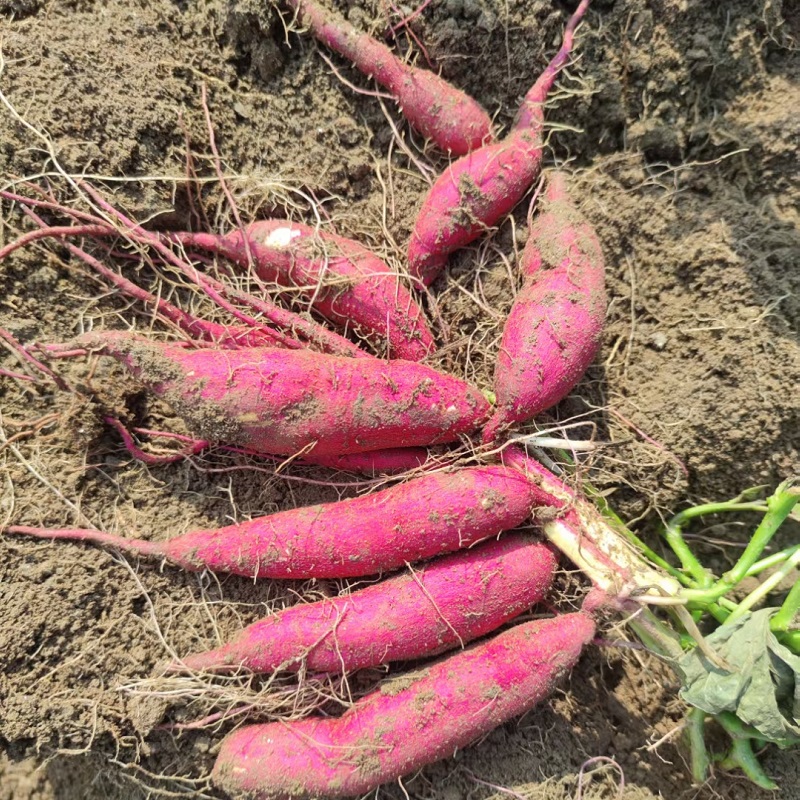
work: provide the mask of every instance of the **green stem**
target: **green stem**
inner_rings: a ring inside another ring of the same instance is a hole
[[[757,575],[766,570],[783,562],[789,558],[800,549],[800,544],[798,544],[775,553],[756,562],[747,572],[748,577]]]
[[[727,619],[725,624],[731,624],[742,617],[749,610],[778,586],[800,563],[800,550],[799,550],[767,579],[760,584],[758,588],[745,597]],[[800,604],[800,591],[792,601]],[[793,618],[797,606],[796,604],[790,618]],[[793,588],[800,584],[799,581]]]
[[[767,500],[768,511],[764,516],[742,555],[732,570],[723,575],[723,581],[734,586],[744,579],[748,571],[755,563],[775,533],[800,499],[800,487],[792,485],[790,481],[784,481]]]
[[[746,727],[735,715],[729,712],[724,712],[715,718],[732,739],[732,747],[727,757],[721,760],[720,764],[724,769],[740,768],[752,782],[764,789],[771,790],[776,789],[777,785],[766,775],[753,752],[751,738]]]
[[[687,731],[691,762],[692,776],[694,781],[698,784],[704,783],[708,779],[709,759],[705,739],[705,712],[698,708],[692,708],[687,715]]]
[[[800,487],[793,485],[791,481],[784,481],[767,501],[768,509],[742,555],[733,568],[728,572],[715,584],[709,588],[693,589],[684,589],[681,593],[682,597],[699,604],[715,602],[738,584],[755,564],[772,537],[800,499]],[[747,506],[754,504],[729,504],[729,508],[734,505]]]
[[[718,603],[709,603],[706,609],[714,618],[718,623],[723,624],[728,619],[731,613],[731,610],[723,607]]]
[[[790,632],[778,632],[776,635],[781,643],[795,654],[800,656],[800,631],[792,631]]]
[[[680,527],[674,523],[674,518],[666,527],[664,535],[670,547],[679,559],[684,571],[689,573],[702,588],[710,585],[713,579],[711,575],[700,563],[687,544],[682,535]]]
[[[709,503],[687,509],[675,515],[667,524],[663,534],[671,548],[676,554],[680,560],[684,570],[692,575],[701,588],[709,588],[713,583],[713,576],[699,561],[689,547],[682,535],[682,530],[689,521],[700,516],[727,511],[740,511],[744,510],[763,511],[768,510],[762,502],[755,502],[743,503],[732,501],[717,503]]]
[[[771,619],[770,627],[773,632],[788,632],[790,628],[794,623],[800,609],[800,579],[793,586],[785,600],[778,611]]]

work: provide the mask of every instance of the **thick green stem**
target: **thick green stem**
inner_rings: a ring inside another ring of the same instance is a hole
[[[795,654],[800,655],[800,631],[792,631],[790,632],[778,632],[776,635],[781,643]]]
[[[702,784],[707,780],[710,762],[705,741],[705,712],[698,708],[692,708],[687,714],[687,736],[690,750],[692,777],[697,784]]]
[[[780,485],[767,501],[768,509],[742,555],[733,568],[723,576],[721,580],[709,588],[693,589],[686,589],[680,594],[686,599],[699,604],[715,602],[722,597],[744,579],[778,529],[800,499],[800,487],[793,485],[791,481],[786,481]],[[751,506],[751,504],[735,504]]]
[[[740,511],[744,510],[767,511],[767,507],[762,503],[741,503],[732,501],[717,503],[711,503],[693,507],[685,510],[674,516],[667,524],[663,534],[671,548],[678,557],[685,571],[689,573],[702,588],[710,588],[714,582],[712,573],[703,566],[691,550],[683,537],[682,532],[683,527],[691,520],[705,515],[727,511]]]
[[[800,579],[793,586],[778,612],[772,617],[770,627],[773,632],[788,632],[790,628],[796,621],[800,607]]]
[[[752,782],[764,789],[771,790],[776,789],[777,785],[766,775],[753,752],[751,736],[746,727],[736,716],[729,712],[724,712],[715,718],[732,739],[732,748],[726,757],[719,762],[724,769],[740,768]]]
[[[778,586],[800,563],[800,549],[790,558],[766,580],[761,583],[757,589],[752,592],[739,603],[737,608],[730,615],[724,624],[729,624],[739,619]],[[793,601],[800,602],[800,592]]]
[[[656,602],[660,599],[673,600],[682,587],[676,579],[651,566],[640,552],[614,524],[601,515],[595,506],[582,497],[515,445],[504,450],[505,462],[525,472],[539,488],[547,505],[562,508],[562,515],[542,522],[542,529],[547,538],[606,594],[623,602],[631,598],[637,598],[639,602]]]
[[[763,551],[778,529],[800,499],[800,487],[791,485],[787,480],[779,486],[771,497],[767,501],[768,510],[755,532],[742,555],[732,570],[723,575],[723,580],[732,585],[738,584],[746,575],[748,571],[756,562]]]

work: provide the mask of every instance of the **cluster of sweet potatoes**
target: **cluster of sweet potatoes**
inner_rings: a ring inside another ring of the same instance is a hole
[[[259,319],[237,312],[237,323],[227,326],[198,319],[119,277],[72,243],[66,245],[105,278],[182,329],[190,341],[165,343],[124,332],[91,333],[63,345],[39,347],[50,359],[90,353],[113,357],[178,414],[201,440],[346,469],[391,473],[425,465],[427,447],[475,436],[499,451],[506,430],[558,402],[570,391],[596,354],[605,313],[604,266],[597,238],[570,199],[564,174],[550,173],[519,266],[522,284],[504,327],[490,402],[474,385],[422,363],[437,347],[414,291],[434,282],[452,253],[500,222],[531,188],[541,172],[545,100],[569,54],[575,28],[589,3],[582,0],[568,24],[562,48],[525,98],[511,133],[494,142],[488,116],[476,103],[431,72],[410,68],[378,43],[310,0],[288,0],[302,25],[393,92],[410,123],[441,147],[460,157],[444,171],[423,200],[407,249],[411,287],[366,248],[335,233],[284,220],[262,220],[223,236],[193,232],[162,236],[145,231],[94,196],[107,216],[71,213],[73,224],[54,229],[35,213],[54,206],[50,199],[3,195],[21,204],[40,229],[5,248],[0,256],[38,236],[115,236],[121,223],[137,242],[178,268],[226,310],[246,300]],[[432,471],[364,497],[286,511],[212,531],[194,531],[166,542],[137,541],[95,531],[9,527],[6,532],[89,541],[166,559],[186,569],[219,571],[260,578],[342,578],[405,570],[346,596],[293,607],[252,625],[216,650],[189,655],[169,667],[174,670],[271,672],[305,667],[315,672],[338,672],[439,654],[459,646],[463,650],[395,683],[389,681],[340,716],[241,727],[224,740],[212,778],[231,794],[268,798],[357,795],[454,752],[546,696],[595,633],[591,614],[583,611],[519,625],[466,648],[545,597],[556,567],[556,550],[527,534],[507,532],[525,521],[537,505],[561,505],[517,459],[445,471]],[[215,254],[264,281],[298,290],[338,334],[260,298],[245,298],[182,259],[183,250]],[[381,359],[356,345],[356,341],[382,344],[389,358]]]

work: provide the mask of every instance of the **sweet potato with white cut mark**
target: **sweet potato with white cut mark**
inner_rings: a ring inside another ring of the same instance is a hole
[[[412,772],[425,765],[447,757],[512,718],[524,713],[550,694],[567,671],[572,668],[596,630],[593,620],[582,612],[522,624],[411,675],[402,675],[357,702],[340,718],[314,718],[241,727],[224,739],[211,777],[215,784],[234,797],[258,800],[347,797],[364,794],[382,784]]]
[[[597,353],[604,324],[606,305],[604,262],[600,244],[594,231],[569,198],[563,173],[551,173],[539,212],[531,224],[530,235],[520,259],[519,267],[524,279],[505,324],[495,369],[494,388],[497,400],[495,413],[484,431],[484,441],[493,441],[501,430],[512,423],[528,419],[559,402],[573,388]]]
[[[164,542],[137,540],[86,529],[55,530],[10,525],[5,533],[32,535],[41,538],[79,540],[114,547],[121,551],[163,558],[188,570],[225,572],[252,577],[296,579],[357,577],[397,569],[405,564],[454,551],[518,526],[530,515],[538,489],[516,469],[499,466],[463,468],[449,473],[433,473],[367,496],[284,511],[215,530],[192,531]]]
[[[335,456],[389,448],[420,446],[450,442],[482,425],[489,416],[489,404],[480,392],[465,382],[416,362],[349,358],[301,350],[254,348],[234,350],[188,348],[174,343],[158,343],[124,332],[106,332],[84,335],[69,345],[49,345],[42,348],[52,356],[73,355],[82,349],[114,357],[155,394],[167,401],[195,434],[209,441],[241,446],[256,452],[281,455]]]
[[[491,136],[491,121],[487,113],[475,100],[434,73],[407,64],[394,55],[390,49],[367,34],[359,32],[341,16],[320,6],[315,0],[286,0],[288,6],[295,10],[301,23],[308,26],[316,38],[328,47],[351,61],[360,71],[374,79],[395,97],[404,116],[415,129],[434,142],[439,147],[456,155],[462,155],[486,142]]]
[[[243,268],[247,268],[251,257],[255,273],[265,282],[301,288],[316,310],[337,326],[350,329],[376,343],[386,341],[390,357],[419,361],[435,349],[435,344],[421,308],[395,272],[379,258],[357,242],[296,222],[273,219],[259,221],[223,236],[201,232],[171,234],[169,238],[189,248],[204,250],[222,255]]]
[[[589,5],[589,0],[582,0],[567,24],[561,48],[526,96],[513,129],[503,140],[478,149],[452,163],[435,182],[424,199],[412,230],[408,251],[409,273],[427,285],[433,281],[445,266],[450,254],[472,242],[488,229],[498,224],[519,202],[539,175],[544,147],[544,106],[555,79],[568,60],[576,27]]]
[[[492,631],[542,599],[551,583],[557,561],[553,549],[524,534],[508,534],[501,539],[481,544],[473,549],[445,557],[346,595],[297,605],[248,626],[227,643],[215,649],[185,657],[172,668],[222,672],[243,668],[256,672],[271,672],[279,668],[297,669],[302,665],[314,672],[352,671],[393,661],[415,659],[442,652]]]

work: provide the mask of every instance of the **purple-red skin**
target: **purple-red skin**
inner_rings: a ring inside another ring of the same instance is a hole
[[[446,265],[450,255],[476,239],[488,229],[497,225],[517,204],[533,184],[540,172],[544,145],[544,109],[548,94],[558,74],[568,60],[573,41],[575,28],[589,5],[589,0],[582,0],[566,26],[562,47],[527,94],[520,109],[513,130],[502,140],[478,149],[452,163],[433,184],[423,201],[412,231],[408,249],[408,267],[411,275],[429,286]]]
[[[256,452],[277,455],[335,456],[389,448],[425,446],[453,441],[482,425],[489,416],[489,404],[480,392],[464,381],[413,361],[346,358],[304,350],[281,350],[273,348],[215,349],[191,349],[176,344],[151,341],[121,331],[87,335],[74,341],[78,346],[114,357],[157,396],[167,401],[195,435],[209,441],[244,447]]]
[[[183,658],[173,669],[228,672],[242,668],[255,672],[272,672],[280,668],[295,670],[303,666],[311,672],[337,673],[438,654],[488,633],[543,599],[551,583],[557,562],[553,549],[527,535],[515,533],[442,558],[346,595],[294,606],[248,626],[227,643],[215,649]]]
[[[323,8],[314,0],[287,0],[287,5],[295,10],[301,23],[307,25],[316,38],[329,48],[351,61],[365,75],[372,77],[395,97],[404,116],[415,129],[442,149],[461,156],[491,139],[491,121],[486,111],[471,97],[432,72],[411,66],[394,55],[388,47],[368,35],[357,30],[341,16]]]
[[[17,526],[6,527],[6,533],[31,535],[39,538],[76,540],[114,547],[122,551],[165,559],[190,571],[226,572],[253,578],[293,579],[358,577],[397,569],[409,563],[452,552],[516,527],[528,517],[539,490],[517,469],[495,466],[463,468],[449,473],[432,473],[385,490],[357,498],[288,510],[214,530],[193,531],[163,542],[132,539],[86,529],[46,529]]]
[[[400,676],[359,701],[339,718],[314,718],[241,727],[224,739],[211,776],[216,786],[234,796],[254,800],[300,800],[306,798],[334,798],[361,795],[438,760],[449,757],[498,726],[523,713],[547,697],[577,661],[584,646],[594,637],[595,627],[591,618],[582,612],[521,624],[413,674]]]
[[[397,447],[336,456],[305,456],[301,461],[337,470],[371,476],[384,475],[398,475],[424,466],[428,459],[429,453],[425,447]]]
[[[541,140],[530,130],[519,130],[511,133],[501,141],[481,147],[449,165],[428,192],[417,215],[408,248],[408,267],[411,275],[428,285],[440,274],[452,253],[473,241],[504,218],[515,206],[532,185],[541,170]]]
[[[496,411],[484,431],[484,442],[493,441],[503,429],[513,423],[529,419],[563,399],[575,385],[596,356],[601,341],[606,309],[605,272],[601,246],[593,228],[580,213],[568,195],[565,175],[551,172],[538,214],[531,224],[529,237],[518,264],[524,280],[506,321],[495,368],[494,389],[496,396]]]
[[[374,342],[387,342],[390,357],[416,361],[422,360],[435,349],[435,342],[419,305],[391,268],[359,243],[304,224],[278,219],[253,222],[242,231],[236,230],[223,236],[209,233],[174,233],[169,238],[189,248],[200,249],[222,255],[243,268],[247,268],[251,256],[256,274],[265,282],[302,288],[316,310],[337,326],[351,330]]]

